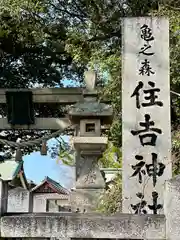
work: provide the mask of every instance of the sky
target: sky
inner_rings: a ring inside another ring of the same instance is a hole
[[[39,183],[47,176],[58,182],[63,186],[69,189],[73,187],[74,173],[74,168],[64,165],[61,161],[57,161],[57,159],[53,159],[49,156],[41,156],[40,152],[34,152],[29,155],[27,155],[23,157],[24,163],[24,169],[26,176],[28,180],[31,180],[37,184]],[[48,141],[48,147],[50,147],[53,142],[57,140],[53,139]],[[63,139],[68,142],[68,137],[64,135]]]
[[[74,173],[75,169],[71,167],[65,165],[60,161],[59,160],[57,164],[57,159],[53,159],[49,156],[42,156],[41,157],[40,152],[34,152],[29,155],[27,155],[23,157],[24,163],[24,169],[27,179],[33,181],[37,184],[39,183],[47,176],[58,182],[63,186],[69,189],[73,187],[74,179]],[[48,141],[48,147],[50,147],[57,140],[53,139],[52,139]],[[68,85],[72,81],[64,80],[64,86]],[[68,142],[68,136],[63,136],[63,139]]]

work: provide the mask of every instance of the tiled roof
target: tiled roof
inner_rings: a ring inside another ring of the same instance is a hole
[[[22,168],[23,164],[23,161],[19,162],[17,162],[13,159],[9,159],[11,160],[5,160],[4,162],[0,162],[0,178],[6,181],[14,179]]]
[[[13,178],[17,176],[21,170],[22,172],[23,170],[23,163],[25,162],[21,161],[20,161],[17,166],[17,167],[14,172],[13,177]]]
[[[69,191],[65,188],[60,185],[59,183],[48,177],[46,177],[42,182],[31,190],[32,192],[34,191],[44,184],[47,183],[60,194],[62,194],[69,195]]]

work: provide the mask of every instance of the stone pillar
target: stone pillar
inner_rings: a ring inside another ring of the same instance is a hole
[[[171,179],[172,175],[171,152],[171,135],[170,102],[169,60],[169,24],[167,19],[161,18],[140,17],[138,18],[127,18],[123,19],[123,39],[122,43],[123,47],[122,64],[122,157],[122,209],[123,213],[133,213],[163,214],[164,196],[163,198],[165,181]]]
[[[179,240],[180,238],[180,175],[178,175],[178,176],[166,182],[165,186],[164,203],[164,208],[166,219],[166,239],[169,240]]]
[[[6,181],[2,181],[4,180],[0,179],[0,215],[2,215],[7,212],[8,194],[8,182]]]
[[[76,163],[76,187],[75,191],[71,194],[71,205],[72,211],[83,212],[83,213],[87,212],[91,212],[94,211],[97,205],[98,201],[98,199],[103,192],[105,187],[105,183],[99,168],[98,163],[98,158],[101,154],[101,152],[94,152],[93,150],[89,151],[82,151],[81,153],[77,154]]]

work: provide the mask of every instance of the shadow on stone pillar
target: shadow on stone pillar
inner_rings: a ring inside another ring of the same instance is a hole
[[[6,213],[7,213],[8,196],[8,181],[3,181],[1,178],[0,180],[0,214],[1,216],[5,214]]]
[[[31,191],[29,191],[29,213],[32,213],[33,211],[33,192]]]
[[[170,180],[166,181],[165,188],[164,204],[164,208],[166,219],[166,239],[169,240],[179,240],[180,238],[180,175],[179,175]]]

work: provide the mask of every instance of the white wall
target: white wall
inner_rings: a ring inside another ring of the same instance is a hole
[[[46,202],[49,198],[49,200],[57,200],[57,204],[53,204],[53,201],[51,203],[49,206],[49,211],[52,212],[59,212],[58,205],[63,206],[69,206],[69,201],[65,195],[61,195],[56,193],[34,193],[33,196],[33,212],[46,212]],[[8,205],[7,212],[28,212],[29,210],[29,191],[19,187],[16,188],[8,190]]]
[[[58,200],[57,203],[58,205],[62,205],[66,206],[66,205],[68,206],[69,205],[69,201],[67,199],[63,199],[66,197],[63,195],[62,195],[55,193],[45,193],[47,194],[40,193],[37,193],[33,194],[33,212],[46,212],[46,202],[48,199],[55,200],[55,199]],[[53,212],[58,212],[58,207],[56,208],[54,207],[50,210]]]
[[[29,210],[29,192],[22,188],[18,187],[13,189],[8,190],[8,205],[7,212],[28,212]]]

